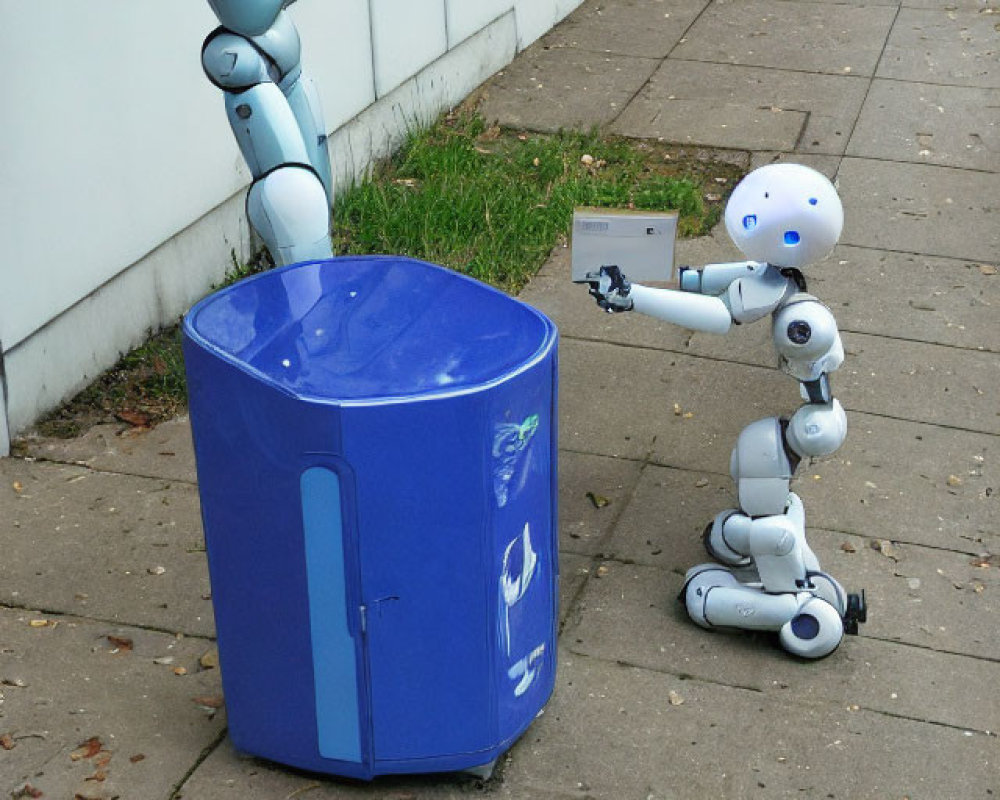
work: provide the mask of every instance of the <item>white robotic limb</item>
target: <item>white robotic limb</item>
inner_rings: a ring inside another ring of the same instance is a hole
[[[314,83],[301,73],[299,36],[281,0],[208,0],[222,26],[209,35],[202,48],[202,62],[207,77],[224,92],[227,117],[254,180],[247,197],[247,214],[277,265],[332,256],[329,233],[332,184],[325,129]]]
[[[752,261],[708,265],[698,270],[681,268],[680,291],[632,285],[617,267],[609,266],[587,277],[591,293],[602,308],[610,312],[638,311],[696,331],[727,333],[732,323],[749,323],[772,313],[772,333],[781,369],[799,381],[804,405],[788,420],[773,418],[756,421],[743,430],[731,457],[730,472],[737,487],[739,507],[719,513],[705,530],[704,543],[709,554],[723,564],[705,564],[689,569],[681,596],[693,621],[706,628],[721,627],[776,631],[784,649],[806,658],[821,658],[837,648],[845,632],[854,633],[867,616],[864,595],[848,595],[836,580],[823,572],[805,537],[805,515],[801,499],[789,490],[792,477],[801,458],[828,455],[840,447],[846,435],[846,414],[832,395],[828,377],[843,361],[844,354],[836,323],[828,309],[806,292],[800,267],[830,252],[840,235],[844,214],[835,190],[825,177],[804,166],[785,164],[761,168],[748,175],[734,191],[726,210],[726,225],[733,240]]]

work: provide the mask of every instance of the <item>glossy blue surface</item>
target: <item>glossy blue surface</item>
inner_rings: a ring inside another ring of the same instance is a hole
[[[554,688],[558,576],[556,519],[557,331],[541,313],[489,287],[433,265],[399,258],[345,258],[276,269],[221,291],[196,306],[184,321],[184,346],[203,516],[230,736],[238,749],[297,767],[363,779],[386,773],[458,770],[487,763],[502,753],[531,723]]]
[[[194,307],[189,318],[190,331],[220,355],[244,366],[277,387],[303,397],[349,401],[382,400],[469,389],[497,379],[532,358],[547,335],[546,322],[531,309],[486,286],[435,266],[409,259],[371,257],[315,262],[261,275],[221,291]]]

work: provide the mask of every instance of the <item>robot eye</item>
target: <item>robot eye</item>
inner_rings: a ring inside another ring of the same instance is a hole
[[[784,243],[789,246],[797,245],[800,241],[800,236],[798,232],[793,230],[785,231],[784,238]]]
[[[806,344],[811,339],[811,328],[807,321],[801,320],[794,320],[788,325],[787,332],[787,337],[792,343],[800,345]]]
[[[756,227],[757,223],[757,219],[756,215],[746,215],[742,221],[743,226],[747,231],[752,230]]]
[[[818,199],[816,198],[809,198],[809,200],[808,201],[810,205],[814,206],[818,204]]]

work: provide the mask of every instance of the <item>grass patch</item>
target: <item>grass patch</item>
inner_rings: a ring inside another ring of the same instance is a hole
[[[739,164],[705,152],[590,133],[528,134],[487,126],[476,114],[462,111],[444,116],[429,129],[413,133],[395,156],[375,166],[368,181],[338,193],[334,207],[333,243],[336,254],[392,253],[439,263],[515,294],[542,264],[554,246],[566,242],[575,206],[590,206],[679,211],[679,237],[707,234],[720,219],[726,198],[744,172]],[[75,436],[96,423],[119,420],[137,426],[153,425],[182,411],[187,401],[179,325],[155,334],[36,427],[43,436]],[[266,254],[245,266],[234,261],[226,285],[270,266]]]
[[[397,155],[376,167],[372,179],[338,196],[334,206],[334,249],[338,254],[395,253],[439,263],[514,293],[535,273],[554,245],[566,238],[575,206],[592,206],[680,211],[679,236],[706,234],[720,218],[724,198],[741,173],[734,165],[683,157],[676,148],[589,133],[565,132],[553,135],[515,133],[488,126],[476,115],[456,112],[429,129],[412,135]]]

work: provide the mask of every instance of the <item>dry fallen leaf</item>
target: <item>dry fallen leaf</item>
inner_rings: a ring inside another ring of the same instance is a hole
[[[27,783],[25,783],[21,788],[11,793],[12,800],[19,800],[22,798],[40,798],[44,796],[44,793],[40,790]]]
[[[173,669],[173,673],[177,676],[183,676],[187,674],[188,670],[182,666],[178,666]]]
[[[29,622],[30,627],[39,628],[46,627],[50,625],[50,620],[42,619],[34,619]]]
[[[857,548],[853,544],[849,542],[843,542],[840,547],[841,550],[847,553],[853,553],[857,552]]]
[[[166,568],[160,565],[148,568],[147,571],[149,574],[158,576],[165,574]]]
[[[706,478],[701,478],[696,481],[694,485],[697,488],[703,488],[709,486],[709,482]]]
[[[591,501],[595,508],[603,508],[612,503],[610,499],[602,495],[597,494],[593,492],[587,492],[586,496]]]
[[[671,706],[678,706],[684,703],[684,699],[675,691],[672,690],[668,692],[668,700]]]
[[[892,543],[886,540],[879,540],[871,542],[871,548],[879,552],[884,556],[898,562],[900,557],[898,552]]]
[[[955,487],[960,486],[963,482],[961,478],[955,475],[949,475],[947,482],[948,486]]]
[[[9,734],[0,735],[0,745],[4,750],[9,751],[13,749],[16,745],[11,735]]]
[[[982,264],[978,266],[982,275],[989,276],[996,275],[998,272],[998,268],[991,265]]]
[[[220,695],[215,695],[211,696],[201,696],[193,697],[192,701],[199,705],[203,706],[207,708],[217,709],[222,707],[224,703],[224,698]]]
[[[92,758],[102,751],[102,743],[98,737],[93,737],[80,744],[77,749],[70,753],[70,757],[72,761],[78,761],[84,759],[88,759]]]
[[[204,670],[218,668],[219,662],[218,650],[213,648],[202,655],[199,660],[200,665]]]
[[[23,486],[20,481],[13,481],[12,487],[16,493],[20,494],[23,490]]]
[[[133,646],[133,642],[131,638],[112,635],[108,635],[107,638],[110,644],[119,651],[124,652],[132,651]]]
[[[130,756],[129,759],[130,763],[137,763],[145,759],[145,754],[140,753]]]
[[[120,420],[129,424],[135,427],[144,428],[150,426],[151,418],[147,414],[137,411],[125,409],[116,413],[116,417]]]

